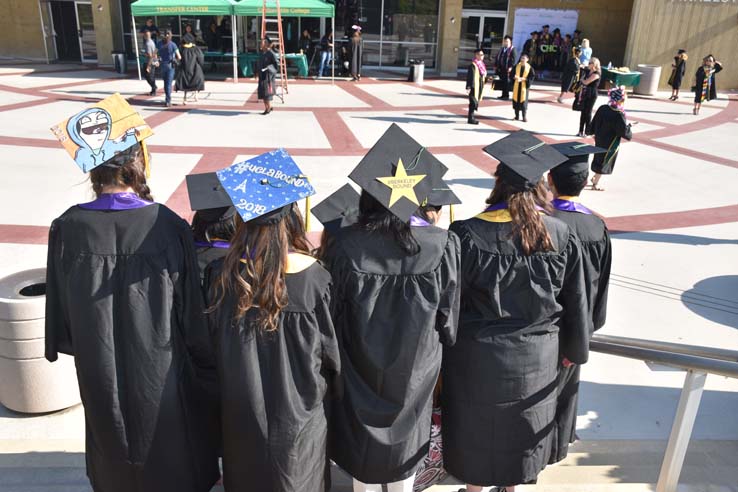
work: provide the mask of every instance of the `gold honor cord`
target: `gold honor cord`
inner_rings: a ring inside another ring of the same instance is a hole
[[[450,223],[453,223],[454,221],[454,208],[453,204],[450,204],[449,207],[449,215]]]
[[[145,176],[147,180],[150,178],[150,162],[149,155],[146,143],[143,140],[139,142],[143,156],[143,159],[145,171]]]

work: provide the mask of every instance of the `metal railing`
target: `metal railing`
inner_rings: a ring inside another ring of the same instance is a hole
[[[715,348],[687,345],[606,335],[593,335],[590,345],[591,351],[665,365],[687,371],[656,488],[656,492],[676,492],[679,478],[701,399],[707,375],[712,374],[738,379],[738,351]]]

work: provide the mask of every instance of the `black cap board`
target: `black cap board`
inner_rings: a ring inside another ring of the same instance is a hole
[[[461,200],[453,192],[448,184],[443,178],[443,177],[449,169],[444,165],[433,172],[431,176],[432,180],[432,188],[427,198],[422,204],[423,206],[428,205],[439,207],[447,205],[460,204]]]
[[[554,148],[535,137],[531,132],[521,130],[513,133],[484,148],[484,151],[500,161],[497,172],[500,177],[507,183],[522,190],[534,188],[546,171],[566,161],[567,157]]]
[[[396,124],[392,124],[348,177],[352,180],[394,214],[403,221],[407,221],[429,194],[432,188],[432,173],[438,173],[442,165],[430,152],[413,139]]]
[[[330,233],[334,234],[341,228],[349,225],[355,222],[359,212],[359,205],[360,195],[351,185],[346,184],[311,209],[313,214],[323,225]]]
[[[186,180],[191,210],[200,210],[226,208],[232,206],[231,200],[217,177],[216,173],[211,173],[195,174],[186,176]]]
[[[590,145],[576,141],[568,142],[552,144],[552,146],[567,157],[567,161],[553,168],[550,172],[557,177],[565,178],[570,176],[588,171],[589,167],[589,155],[608,152],[606,149]]]

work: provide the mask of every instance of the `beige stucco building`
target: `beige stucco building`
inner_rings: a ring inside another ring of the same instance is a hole
[[[336,18],[337,34],[355,22],[364,26],[364,65],[398,70],[413,59],[423,59],[428,69],[445,76],[455,75],[466,67],[476,46],[480,45],[493,56],[499,47],[502,35],[515,32],[516,12],[521,9],[575,10],[577,14],[576,26],[590,41],[595,54],[605,63],[634,68],[639,64],[654,64],[663,66],[660,85],[666,86],[670,71],[670,64],[677,49],[686,49],[690,55],[686,85],[692,82],[694,73],[704,55],[711,53],[725,65],[718,82],[720,89],[738,88],[738,0],[359,0],[345,3],[354,6],[338,8]],[[40,61],[73,61],[112,66],[112,51],[133,52],[130,6],[132,0],[0,0],[0,57],[17,57]],[[286,31],[294,33],[290,41],[296,46],[298,34],[307,28],[318,39],[330,25],[330,19],[285,18]],[[205,30],[209,24],[222,22],[221,18],[191,18],[171,16],[154,19],[159,26],[172,28],[176,39],[187,22]],[[238,19],[238,44],[240,49],[251,48],[256,34],[253,19]],[[519,50],[526,39],[515,39],[514,44]]]

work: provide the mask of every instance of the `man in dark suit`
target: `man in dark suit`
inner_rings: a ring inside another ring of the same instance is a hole
[[[512,37],[506,34],[503,39],[502,46],[495,59],[495,66],[496,72],[499,77],[499,82],[502,93],[497,99],[508,100],[509,98],[509,90],[511,73],[517,61],[517,56],[515,48],[512,45]]]

